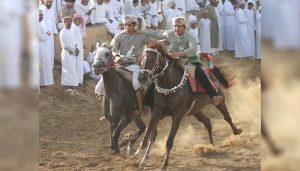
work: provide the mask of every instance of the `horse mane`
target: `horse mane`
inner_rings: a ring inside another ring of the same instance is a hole
[[[175,60],[173,59],[172,59],[167,50],[166,46],[161,42],[152,42],[150,43],[145,47],[155,49],[162,54],[162,56],[166,57],[168,60],[173,61]]]

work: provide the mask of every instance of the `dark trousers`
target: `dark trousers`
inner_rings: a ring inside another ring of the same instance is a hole
[[[207,76],[202,68],[202,67],[201,63],[197,62],[198,63],[193,63],[196,67],[195,76],[196,80],[201,83],[201,84],[207,93],[210,97],[217,96],[217,94],[215,90],[212,85]]]

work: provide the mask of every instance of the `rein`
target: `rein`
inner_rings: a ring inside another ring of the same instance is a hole
[[[145,69],[144,66],[141,70],[141,72],[147,72],[152,76],[149,80],[149,81],[154,83],[155,85],[155,90],[159,93],[166,95],[168,95],[172,93],[175,93],[177,89],[182,88],[183,86],[187,81],[187,71],[185,66],[184,71],[182,78],[180,82],[177,86],[171,87],[173,88],[167,89],[163,88],[158,85],[158,77],[166,73],[165,72],[169,64],[167,63],[169,62],[167,58],[160,53],[160,52],[155,49],[151,48],[147,48],[143,51],[148,52],[152,52],[156,53],[156,58],[155,63],[151,70]],[[158,69],[160,67],[159,64],[159,56],[165,57],[164,58],[166,62],[164,67],[158,74],[154,75],[153,74],[157,68]],[[144,57],[146,56],[142,56],[142,58]],[[147,60],[147,59],[148,58],[144,59]]]

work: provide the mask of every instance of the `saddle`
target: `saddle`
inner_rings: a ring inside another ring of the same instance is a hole
[[[187,66],[186,64],[186,68],[188,72],[187,76],[188,82],[193,93],[204,93],[206,92],[202,85],[196,80],[195,75],[196,67],[193,65],[188,64]],[[203,70],[205,71],[205,72],[208,76],[208,78],[212,84],[213,87],[216,91],[219,87],[217,81],[211,77],[209,76],[212,74],[210,69],[208,68]]]

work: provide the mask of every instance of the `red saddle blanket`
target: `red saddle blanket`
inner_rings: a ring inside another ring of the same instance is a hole
[[[188,73],[187,77],[188,79],[189,84],[193,93],[202,93],[206,92],[202,85],[190,74]],[[212,79],[208,77],[212,84],[214,89],[218,89],[219,87],[218,88],[218,83],[214,80],[212,80]]]

